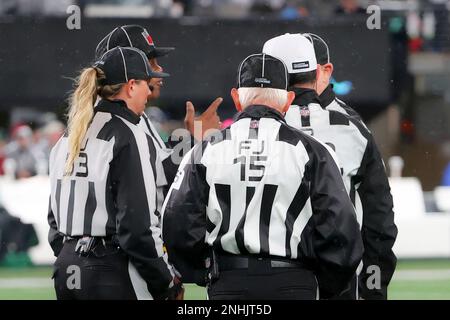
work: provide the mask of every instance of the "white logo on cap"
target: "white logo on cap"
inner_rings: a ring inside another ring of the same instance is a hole
[[[305,69],[309,68],[309,61],[305,61],[301,62],[293,62],[292,65],[293,70],[298,70]]]
[[[271,81],[269,79],[263,78],[255,78],[255,80],[253,80],[257,83],[266,84],[271,84]]]

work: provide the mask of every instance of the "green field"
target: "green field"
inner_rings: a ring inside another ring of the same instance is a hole
[[[389,298],[395,300],[424,299],[440,299],[450,300],[450,260],[413,260],[409,261],[399,261],[395,275],[389,289]],[[51,267],[17,268],[5,268],[0,268],[0,300],[11,299],[41,300],[56,299],[50,278],[51,271]],[[186,291],[185,298],[189,300],[201,300],[205,299],[205,289],[192,285],[186,285]]]

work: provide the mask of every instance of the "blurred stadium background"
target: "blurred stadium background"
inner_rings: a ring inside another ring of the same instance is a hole
[[[249,54],[260,51],[266,39],[285,32],[315,32],[329,42],[334,70],[335,93],[360,113],[372,131],[382,153],[389,173],[399,234],[394,249],[400,261],[389,291],[389,299],[450,299],[450,24],[449,20],[450,0],[400,0],[396,1],[314,0],[1,0],[0,5],[0,148],[0,299],[55,299],[51,278],[52,255],[46,241],[46,213],[49,193],[47,160],[50,148],[64,131],[66,99],[77,71],[91,62],[97,42],[117,25],[140,24],[147,28],[157,45],[177,47],[176,51],[158,61],[173,76],[167,80],[160,99],[152,102],[148,112],[164,137],[182,125],[186,100],[192,100],[200,112],[216,97],[222,95],[225,99],[219,110],[222,119],[231,118],[235,111],[228,93],[235,82],[235,72],[240,61]],[[360,9],[376,4],[381,10],[381,29],[369,30],[366,24],[369,14]],[[68,29],[66,21],[75,11],[67,8],[77,4],[81,13],[81,29]],[[187,299],[205,299],[205,293],[202,288],[188,285]]]

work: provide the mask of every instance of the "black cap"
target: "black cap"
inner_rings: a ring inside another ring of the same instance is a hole
[[[168,76],[169,74],[152,71],[148,60],[143,52],[138,49],[130,47],[116,47],[104,53],[100,59],[94,63],[93,67],[96,67],[102,70],[105,74],[106,79],[103,80],[102,85],[114,85],[128,82],[130,79],[141,80],[147,80],[151,78],[163,78]]]
[[[315,34],[311,33],[304,33],[303,36],[304,36],[310,40],[313,44],[315,52],[316,58],[318,64],[323,65],[330,62],[330,59],[329,48],[326,42],[319,36]]]
[[[282,89],[286,90],[288,85],[288,72],[284,63],[280,60],[267,54],[261,53],[251,55],[244,59],[241,63],[238,70],[238,88],[245,87],[252,87],[269,88]]]
[[[174,49],[173,47],[156,47],[152,38],[146,29],[138,25],[125,25],[123,26],[117,27],[100,41],[96,48],[95,59],[99,59],[105,52],[117,46],[124,47],[134,47],[143,51],[148,59],[164,56]]]

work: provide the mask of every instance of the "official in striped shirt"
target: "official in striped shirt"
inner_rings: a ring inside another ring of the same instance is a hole
[[[202,140],[203,135],[210,129],[219,129],[221,124],[219,116],[217,114],[217,109],[222,102],[222,98],[217,98],[207,109],[204,113],[195,118],[195,107],[191,102],[187,102],[185,122],[186,132],[179,136],[172,135],[167,142],[163,141],[152,122],[145,113],[142,113],[140,122],[138,126],[153,138],[159,160],[156,164],[156,178],[158,203],[157,208],[160,212],[164,197],[167,193],[168,189],[174,178],[182,158],[178,153],[184,153],[191,149],[194,144],[195,140]],[[163,72],[163,67],[159,64],[158,59],[165,56],[176,48],[170,47],[164,47],[156,46],[153,38],[145,28],[139,25],[123,25],[115,28],[102,39],[96,47],[95,56],[98,59],[107,51],[117,46],[126,47],[133,47],[142,50],[148,59],[150,65],[155,72]],[[155,77],[150,80],[151,92],[148,98],[153,100],[158,99],[164,84],[162,78]],[[196,121],[198,126],[193,126]]]
[[[183,292],[180,281],[171,265],[164,250],[156,210],[156,173],[155,165],[157,157],[154,141],[137,126],[149,95],[149,80],[153,77],[163,77],[167,74],[153,72],[143,52],[135,48],[117,47],[108,51],[91,67],[83,70],[71,99],[67,134],[61,138],[52,150],[50,158],[50,171],[51,191],[48,221],[50,226],[49,241],[57,259],[55,263],[55,288],[58,299],[161,299],[174,298]],[[98,94],[103,99],[93,108]]]
[[[337,165],[327,147],[311,137],[287,125],[283,117],[293,98],[293,92],[286,92],[288,77],[286,66],[279,60],[266,54],[254,54],[243,60],[238,71],[238,89],[232,89],[232,97],[239,112],[233,125],[193,148],[184,159],[163,206],[163,238],[170,253],[177,253],[177,259],[188,265],[201,270],[205,261],[209,267],[208,278],[208,295],[210,299],[316,299],[318,290],[321,297],[330,297],[344,289],[355,272],[362,255],[362,242],[354,209],[347,194]]]
[[[332,66],[326,64],[323,66],[316,63],[317,56],[323,64],[326,50],[323,42],[308,34],[286,34],[269,39],[264,45],[263,52],[274,55],[283,60],[289,67],[291,89],[295,92],[296,96],[286,115],[286,123],[311,135],[334,149],[338,157],[346,189],[356,209],[365,248],[362,263],[348,290],[340,294],[336,299],[387,299],[387,288],[396,266],[396,257],[392,249],[397,235],[397,228],[394,222],[393,202],[387,177],[382,159],[371,133],[353,110],[338,105],[338,99],[331,103],[318,96],[331,74]],[[378,279],[377,284],[371,279]]]
[[[330,82],[334,69],[332,61],[331,63],[329,46],[324,40],[323,38],[316,34],[310,33],[305,33],[302,35],[312,42],[313,45],[317,63],[317,68],[321,70],[318,75],[318,80],[316,84],[317,93],[319,97],[321,105],[327,110],[333,110],[350,116],[359,121],[365,126],[364,122],[358,112],[351,107],[346,103],[337,97],[333,90],[333,86]]]

